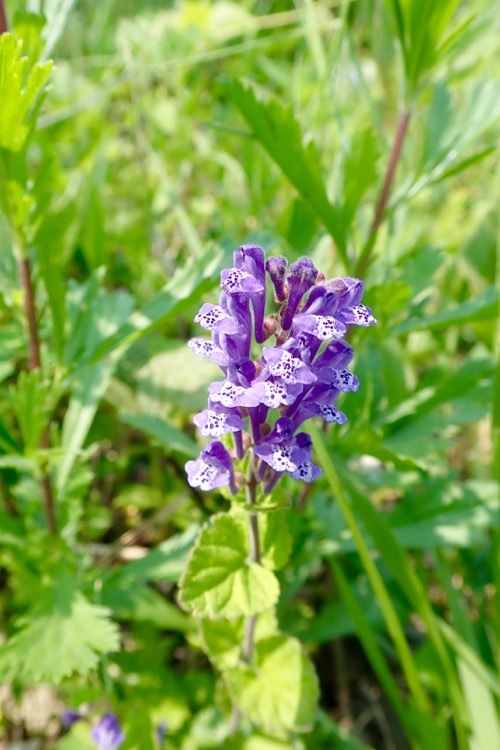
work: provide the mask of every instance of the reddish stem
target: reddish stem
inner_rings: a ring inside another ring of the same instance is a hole
[[[411,111],[408,109],[404,111],[399,120],[384,179],[377,203],[374,217],[366,244],[355,268],[354,276],[362,278],[372,259],[372,252],[379,228],[383,220],[388,203],[391,191],[397,165],[399,160],[411,117]]]
[[[410,120],[410,111],[406,110],[400,118],[397,129],[383,185],[379,197],[370,233],[375,234],[378,230],[383,218],[388,202],[396,168],[400,155]]]
[[[28,257],[24,257],[19,260],[19,274],[22,287],[24,291],[24,301],[25,311],[28,327],[29,351],[29,370],[41,368],[41,359],[37,320],[36,316],[34,292],[32,280],[30,261]],[[49,531],[54,537],[57,533],[57,527],[55,513],[55,506],[52,485],[49,474],[45,473],[41,479],[41,485],[46,522]],[[47,450],[50,446],[48,429],[44,429],[40,441],[40,447]]]
[[[5,7],[4,0],[0,0],[0,35],[8,31],[8,27],[6,11]]]

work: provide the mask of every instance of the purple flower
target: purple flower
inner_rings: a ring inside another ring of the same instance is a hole
[[[91,731],[91,737],[97,745],[98,750],[115,750],[125,741],[125,736],[119,724],[117,717],[111,713],[106,713]]]
[[[188,461],[186,465],[186,469],[190,486],[199,488],[206,491],[228,485],[235,491],[232,459],[224,445],[219,441],[211,441],[196,460]]]
[[[318,272],[313,263],[309,258],[303,257],[291,266],[287,279],[289,290],[289,294],[286,307],[281,322],[283,330],[289,330],[292,324],[295,313],[304,294],[315,284],[318,274]]]
[[[168,722],[165,720],[161,720],[156,729],[156,738],[159,746],[162,747],[164,742],[165,737],[168,726]]]
[[[218,364],[223,373],[223,379],[210,385],[208,407],[193,418],[203,436],[219,438],[231,432],[234,437],[235,455],[240,460],[250,448],[256,459],[253,469],[257,480],[263,482],[264,491],[269,491],[284,473],[299,481],[312,482],[322,471],[312,462],[312,442],[307,432],[297,432],[304,421],[316,415],[328,422],[344,423],[348,418],[335,404],[341,394],[358,390],[359,380],[347,369],[354,351],[343,339],[350,325],[368,326],[376,322],[369,308],[362,304],[363,282],[350,277],[326,280],[309,258],[301,258],[288,268],[286,259],[278,255],[265,260],[264,251],[257,245],[243,245],[233,255],[233,267],[221,271],[221,291],[219,304],[204,304],[194,320],[211,333],[211,340],[196,337],[188,343],[193,352]],[[205,490],[227,486],[236,493],[232,456],[222,442],[213,439],[196,460],[186,463],[189,485]],[[274,289],[274,298],[280,308],[266,315],[266,271]],[[268,341],[256,355],[251,341],[261,344]]]
[[[65,709],[61,715],[61,722],[65,728],[70,728],[74,724],[82,719],[83,717],[78,711],[71,709]]]

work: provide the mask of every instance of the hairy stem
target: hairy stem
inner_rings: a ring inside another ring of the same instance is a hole
[[[252,563],[261,564],[261,548],[258,516],[256,513],[248,512],[249,528],[250,550],[250,558]],[[254,636],[258,615],[252,615],[247,618],[245,625],[245,629],[240,657],[243,662],[250,664],[252,660],[254,647]],[[251,461],[251,466],[246,487],[246,500],[248,505],[255,506],[256,502],[257,481],[254,468],[252,454]],[[238,708],[234,706],[230,722],[230,733],[236,733],[241,718],[241,714]]]
[[[41,368],[41,359],[39,338],[30,260],[27,256],[22,256],[18,262],[20,282],[24,291],[24,302],[28,331],[29,355],[29,370]],[[54,498],[52,484],[49,474],[45,473],[41,479],[41,484],[44,512],[48,529],[51,535],[57,535],[57,529]],[[48,449],[51,445],[47,427],[42,434],[39,448]]]
[[[379,228],[383,220],[387,207],[391,191],[397,165],[400,157],[410,121],[411,116],[411,112],[408,107],[400,116],[386,171],[376,206],[375,213],[368,238],[359,258],[353,276],[362,278],[372,259],[372,254]]]

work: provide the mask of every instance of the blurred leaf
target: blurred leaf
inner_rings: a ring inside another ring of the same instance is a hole
[[[120,416],[121,421],[145,433],[157,441],[170,452],[175,451],[179,452],[191,458],[197,457],[199,450],[195,443],[179,429],[172,425],[167,423],[158,416],[150,414],[132,414],[124,411]]]
[[[256,137],[327,229],[337,246],[338,254],[347,268],[345,228],[341,220],[338,208],[329,201],[321,172],[317,150],[312,142],[306,147],[304,146],[301,131],[290,107],[283,107],[275,100],[266,103],[257,99],[252,89],[235,80],[225,80],[222,85],[223,91],[238,108]]]
[[[482,685],[487,687],[490,692],[500,698],[500,678],[486,666],[478,655],[458,634],[452,627],[442,620],[439,623],[440,628],[449,644],[460,658],[461,663],[467,666],[470,671],[474,674],[476,678]]]
[[[184,632],[194,629],[194,623],[173,604],[168,601],[158,592],[146,585],[128,585],[119,588],[115,586],[104,587],[102,594],[102,603],[112,611],[114,617],[118,620],[144,622],[149,623],[160,629],[166,629]]]
[[[227,671],[224,676],[229,691],[236,704],[246,716],[263,728],[272,731],[285,729],[303,732],[309,730],[314,721],[318,696],[318,688],[317,679],[312,665],[304,654],[298,641],[284,635],[275,635],[259,641],[255,646],[252,667],[242,665]]]
[[[339,564],[333,558],[331,562],[339,588],[340,595],[349,614],[361,643],[372,668],[396,711],[399,718],[405,727],[409,735],[414,734],[414,730],[408,722],[409,716],[404,707],[399,690],[371,626],[366,618],[365,614]]]
[[[476,750],[488,750],[500,746],[500,725],[497,708],[493,698],[487,687],[471,669],[468,665],[459,658],[458,663],[459,674],[468,708],[472,732],[471,742]]]
[[[499,291],[493,285],[479,295],[450,309],[427,317],[411,319],[395,328],[393,332],[399,334],[422,330],[434,330],[450,325],[458,325],[494,319],[498,316],[498,310],[500,295]]]
[[[220,514],[212,517],[210,524],[202,529],[180,584],[180,603],[195,616],[213,618],[225,617],[229,619],[257,614],[273,607],[277,600],[279,593],[278,583],[273,573],[260,565],[248,562],[250,552],[248,536],[244,528],[238,520],[228,515]]]
[[[48,79],[52,69],[52,62],[47,62],[43,65],[36,63],[26,78],[25,69],[28,58],[21,58],[22,42],[17,42],[13,34],[5,33],[0,36],[0,147],[12,151],[20,151],[24,146],[34,126],[37,114],[42,102],[41,93]]]
[[[77,374],[78,379],[75,385],[63,422],[61,445],[65,449],[57,471],[56,486],[59,494],[62,494],[74,465],[84,444],[93,421],[99,404],[111,379],[116,363],[111,360],[103,360],[94,365],[83,367]]]
[[[76,0],[46,0],[43,8],[47,21],[43,36],[45,40],[45,44],[42,55],[42,60],[47,60],[51,55],[63,31]]]
[[[378,154],[378,142],[373,129],[368,128],[355,133],[344,163],[343,170],[344,176],[342,194],[342,203],[341,207],[342,223],[346,232],[349,230],[357,210],[365,193],[376,181],[378,177],[376,166]]]
[[[402,47],[407,79],[411,94],[416,89],[423,74],[432,68],[438,60],[444,47],[445,32],[459,0],[440,0],[436,2],[432,0],[389,0],[389,4],[394,14],[399,39]],[[453,37],[448,33],[446,48],[452,47],[452,38],[455,43],[460,38],[456,28]]]
[[[200,259],[190,258],[184,266],[179,268],[167,284],[139,311],[132,314],[127,323],[114,334],[108,337],[99,348],[95,356],[100,357],[120,347],[126,349],[142,336],[164,322],[168,318],[181,313],[192,304],[194,300],[198,300],[208,291],[215,287],[218,283],[223,257],[223,251],[219,248],[210,245],[205,250],[204,256]]]
[[[140,559],[126,564],[120,567],[119,571],[113,571],[112,576],[131,583],[144,580],[151,581],[161,581],[177,583],[186,567],[186,562],[201,528],[197,524],[193,524],[181,534],[176,534],[163,542]]]

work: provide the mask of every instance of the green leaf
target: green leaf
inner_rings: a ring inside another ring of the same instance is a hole
[[[219,669],[224,670],[237,666],[241,653],[245,627],[245,618],[239,618],[235,620],[222,619],[218,620],[202,620],[200,624],[201,636],[204,651],[208,654],[212,663]],[[277,633],[278,629],[277,620],[274,611],[269,611],[258,616],[254,632],[254,643]]]
[[[47,62],[42,65],[37,63],[26,76],[26,69],[27,58],[21,58],[22,42],[18,42],[12,34],[5,33],[0,36],[0,147],[12,151],[20,151],[24,146],[34,126],[37,113],[42,101],[40,95],[49,77],[52,67],[52,62]]]
[[[347,269],[347,263],[345,230],[338,207],[332,204],[327,195],[321,171],[318,153],[313,143],[304,146],[301,130],[290,106],[284,107],[276,100],[265,102],[258,100],[252,89],[235,80],[227,80],[222,83],[223,91],[239,109],[255,137],[259,141],[318,218],[324,225],[337,245],[338,253]]]
[[[279,594],[279,586],[274,574],[262,566],[248,561],[250,551],[248,537],[242,524],[232,516],[225,514],[220,514],[213,517],[210,524],[203,528],[189,560],[185,574],[180,585],[180,603],[195,616],[216,619],[222,617],[229,619],[257,614],[271,608],[276,604]]]
[[[224,253],[220,248],[210,244],[204,250],[202,258],[190,258],[183,266],[179,267],[166,285],[150,300],[146,303],[142,309],[131,314],[127,322],[119,328],[117,332],[107,337],[95,352],[94,357],[99,358],[119,347],[124,350],[128,348],[145,334],[156,328],[169,318],[178,315],[197,301],[208,291],[217,286],[220,275],[220,269],[224,261]]]
[[[49,58],[63,31],[70,14],[75,4],[76,0],[54,0],[50,3],[47,3],[48,7],[47,11],[47,22],[44,31],[45,45],[43,50],[42,59],[45,60]]]
[[[262,564],[274,570],[282,569],[287,563],[291,553],[292,545],[292,538],[285,517],[283,513],[269,513],[259,516],[259,524],[261,540],[262,556]]]
[[[284,635],[275,635],[258,642],[255,646],[252,666],[240,666],[225,673],[224,678],[231,696],[244,715],[263,728],[270,731],[286,730],[303,732],[309,730],[314,721],[318,694],[317,679],[312,665],[303,652],[299,642],[295,639]]]
[[[133,621],[150,623],[158,628],[179,631],[188,631],[194,628],[193,622],[173,604],[164,598],[159,592],[148,586],[136,584],[132,586],[126,585],[120,588],[114,586],[110,588],[104,588],[102,595],[102,603],[111,610],[115,618],[121,621]]]
[[[82,368],[78,374],[78,379],[63,422],[62,439],[62,445],[64,453],[58,467],[56,483],[56,487],[59,493],[63,492],[75,463],[82,448],[96,413],[99,404],[108,386],[115,368],[116,362],[108,358],[93,365]]]
[[[181,534],[174,535],[149,552],[142,558],[123,565],[118,571],[111,574],[111,578],[114,582],[117,578],[131,584],[135,582],[144,580],[153,581],[165,581],[177,583],[185,570],[188,557],[199,533],[199,524],[193,524]]]
[[[347,610],[356,626],[356,631],[371,666],[387,696],[390,700],[409,736],[419,736],[422,742],[427,729],[422,734],[418,729],[423,725],[415,725],[416,711],[415,706],[412,713],[407,710],[403,702],[396,682],[374,632],[354,592],[350,583],[344,575],[340,565],[332,559],[332,565],[339,587],[340,594]],[[427,714],[421,718],[423,722],[427,722],[430,718]]]
[[[75,672],[83,676],[97,667],[99,655],[118,650],[119,636],[117,627],[108,619],[109,609],[91,604],[76,587],[76,583],[69,572],[60,569],[53,580],[52,587],[41,591],[38,602],[23,620],[21,629],[0,648],[0,678],[9,682],[14,676],[26,683],[48,681],[57,684]]]
[[[169,451],[176,451],[191,458],[197,457],[199,453],[199,449],[195,443],[179,429],[165,421],[156,415],[150,414],[134,414],[127,412],[120,414],[120,419],[127,424],[145,433],[156,440]]]
[[[498,315],[500,292],[492,285],[483,293],[454,307],[431,316],[409,320],[394,329],[394,333],[400,334],[423,330],[433,330],[452,325],[468,324],[474,322],[495,319]]]
[[[486,685],[470,667],[467,663],[458,658],[458,668],[460,679],[467,704],[472,732],[471,745],[478,750],[487,750],[500,747],[500,725],[497,708],[492,695]]]

